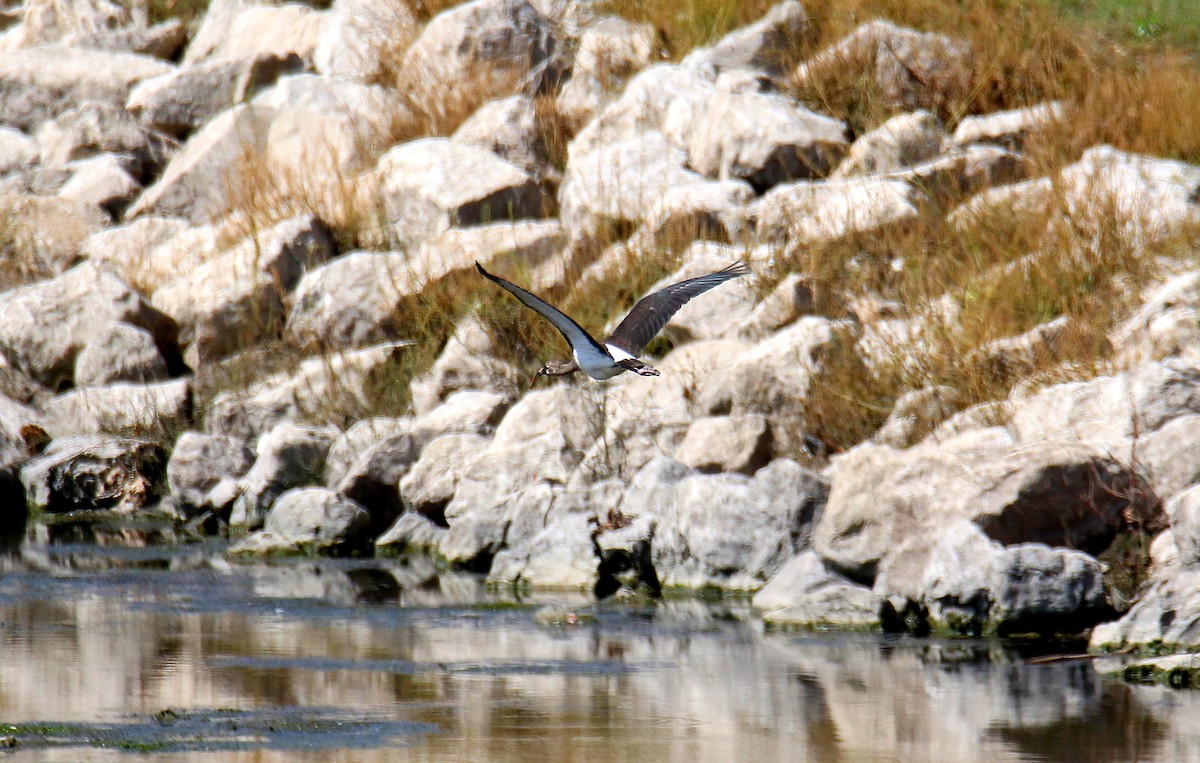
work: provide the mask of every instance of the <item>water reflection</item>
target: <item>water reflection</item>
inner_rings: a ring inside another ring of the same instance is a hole
[[[1200,759],[1200,742],[1192,731],[1200,717],[1200,695],[1101,679],[1088,662],[1031,665],[1003,644],[764,634],[742,604],[671,601],[648,607],[601,606],[593,623],[571,628],[538,627],[533,616],[541,603],[587,605],[584,595],[513,603],[488,593],[476,576],[440,575],[428,560],[308,561],[248,565],[228,563],[213,546],[179,550],[32,545],[0,559],[0,720],[17,726],[22,744],[13,759],[106,760],[155,752],[168,760],[572,760],[763,760],[830,761],[1165,760]],[[39,748],[31,723],[46,724],[62,747]]]

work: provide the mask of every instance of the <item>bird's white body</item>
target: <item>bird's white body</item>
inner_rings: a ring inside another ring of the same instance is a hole
[[[577,346],[573,348],[573,355],[580,368],[590,377],[596,380],[608,380],[628,370],[613,362],[635,358],[631,354],[620,348],[610,344],[604,345],[612,357],[603,354],[590,344],[586,344],[581,347]]]

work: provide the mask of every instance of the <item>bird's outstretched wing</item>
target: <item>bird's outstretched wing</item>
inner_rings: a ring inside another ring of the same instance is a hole
[[[649,295],[640,300],[607,339],[608,343],[637,356],[683,305],[695,297],[729,280],[749,274],[749,269],[739,261],[719,271],[673,284]]]
[[[491,274],[476,261],[477,270],[485,277],[510,293],[522,303],[548,320],[564,337],[573,349],[577,348],[581,350],[590,347],[607,357],[611,354],[582,327],[560,310],[528,291],[504,279]]]

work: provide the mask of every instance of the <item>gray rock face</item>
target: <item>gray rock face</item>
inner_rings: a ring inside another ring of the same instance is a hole
[[[1172,532],[1178,553],[1177,558],[1180,564],[1194,564],[1200,561],[1200,485],[1196,485],[1179,494],[1165,506],[1165,510],[1169,517]]]
[[[58,191],[58,196],[98,208],[114,219],[120,218],[121,213],[143,188],[124,167],[126,163],[113,155],[102,155],[96,157],[75,162],[70,167],[73,173]]]
[[[474,0],[439,14],[429,22],[405,54],[401,64],[402,78],[415,89],[433,94],[444,103],[455,104],[465,111],[472,110],[493,94],[510,93],[520,87],[532,92],[556,87],[561,76],[559,58],[561,43],[552,22],[525,0]]]
[[[583,156],[615,143],[634,140],[649,133],[661,133],[673,147],[683,149],[688,145],[696,124],[706,111],[708,103],[715,93],[713,77],[672,63],[651,66],[632,78],[619,99],[604,109],[577,133],[569,145],[569,166]]]
[[[251,529],[262,526],[264,518],[278,497],[291,488],[319,484],[327,454],[335,434],[329,429],[306,428],[286,423],[274,428],[260,439],[255,449],[257,454],[254,464],[240,481],[241,492],[234,505],[230,520],[231,525]]]
[[[666,514],[674,501],[675,491],[681,479],[696,473],[695,470],[667,456],[661,456],[653,459],[643,466],[633,475],[618,507],[621,514],[632,517],[659,516]]]
[[[632,75],[651,64],[656,51],[658,34],[651,24],[636,24],[616,16],[604,16],[593,21],[579,34],[570,79],[561,89],[557,102],[558,110],[580,125],[587,122],[602,108],[615,100]]]
[[[1022,180],[1027,174],[1026,163],[1022,155],[996,146],[973,145],[948,153],[906,169],[899,170],[889,174],[891,178],[903,179],[923,190],[943,209],[949,208],[974,193],[990,187]]]
[[[1021,442],[1058,439],[1079,439],[1119,453],[1129,453],[1129,440],[1135,436],[1148,437],[1175,418],[1200,412],[1200,370],[1185,362],[1169,360],[1159,363],[1149,363],[1122,374],[1099,377],[1089,381],[1054,385],[1013,403],[1009,428]]]
[[[75,384],[84,387],[95,387],[117,382],[147,383],[166,379],[169,375],[168,364],[162,356],[152,334],[144,329],[124,323],[115,323],[108,326],[106,331],[99,333],[81,350],[76,358],[74,372]]]
[[[370,523],[369,513],[349,499],[324,488],[310,487],[290,490],[281,495],[267,514],[263,530],[248,537],[231,548],[231,554],[257,554],[311,552],[333,555],[349,554],[370,546],[370,540],[367,529]]]
[[[267,88],[283,75],[296,73],[303,68],[303,62],[298,56],[266,54],[248,59],[230,59],[206,61],[142,81],[130,93],[125,109],[148,126],[163,133],[179,137],[196,131],[218,114],[254,97],[257,91]]]
[[[533,179],[514,165],[481,148],[442,138],[427,138],[404,144],[390,150],[381,158],[377,167],[388,216],[399,242],[406,246],[414,246],[455,226],[468,226],[498,221],[545,216],[547,209],[541,190]]]
[[[400,554],[410,552],[432,554],[436,553],[442,539],[447,533],[446,528],[436,524],[419,513],[407,513],[400,516],[386,532],[375,540],[375,547],[377,552]]]
[[[183,434],[175,443],[167,468],[167,483],[173,504],[186,516],[197,516],[208,510],[225,517],[232,506],[226,502],[227,496],[234,494],[230,484],[244,475],[251,467],[254,461],[253,454],[243,441],[235,438],[190,431]]]
[[[277,326],[283,316],[282,297],[299,281],[305,270],[329,259],[333,246],[329,231],[323,223],[310,215],[303,215],[285,221],[158,288],[153,295],[153,304],[179,321],[181,343],[188,346],[187,354],[192,362],[222,357],[270,333],[274,322]]]
[[[685,168],[686,156],[682,150],[672,147],[661,133],[646,133],[641,136],[605,145],[583,155],[573,155],[567,167],[559,193],[560,214],[564,225],[568,230],[586,235],[599,230],[605,221],[639,221],[646,215],[651,203],[672,188],[706,182],[703,177]]]
[[[878,178],[822,181],[804,181],[776,186],[750,206],[750,213],[756,222],[756,229],[760,236],[769,241],[837,241],[851,236],[893,230],[919,217],[926,197],[914,186],[901,181]]]
[[[1140,593],[1138,600],[1128,612],[1118,620],[1096,626],[1091,633],[1089,644],[1090,649],[1119,650],[1131,648],[1170,649],[1193,649],[1200,644],[1200,566],[1175,564],[1166,565],[1156,570]]]
[[[510,400],[507,396],[496,392],[461,390],[449,395],[444,402],[416,419],[413,428],[432,438],[449,433],[460,433],[491,434],[509,408]]]
[[[36,140],[19,130],[7,127],[0,127],[0,176],[29,169],[39,160],[39,148]]]
[[[0,123],[31,132],[44,122],[74,107],[85,100],[107,103],[119,107],[123,106],[132,87],[142,80],[168,72],[172,65],[149,57],[128,53],[95,50],[56,45],[38,47],[8,52],[0,59],[0,103]]]
[[[766,417],[759,415],[721,416],[698,419],[689,429],[674,456],[682,463],[703,473],[736,472],[751,475],[770,461],[772,453],[772,437],[770,424]]]
[[[771,337],[724,361],[722,366],[704,386],[699,403],[701,409],[713,414],[753,414],[778,415],[793,410],[792,401],[807,396],[813,377],[820,372],[820,357],[838,337],[838,325],[823,318],[806,317]]]
[[[683,66],[709,66],[718,71],[731,70],[763,71],[774,76],[782,74],[786,58],[810,37],[810,19],[802,4],[793,0],[776,4],[758,21],[727,34],[709,48],[699,48],[688,55],[683,62]]]
[[[848,148],[845,123],[813,112],[779,94],[719,90],[704,116],[697,125],[688,148],[689,165],[702,174],[724,180],[732,178],[745,179],[760,193],[780,183],[825,176]]]
[[[334,489],[349,473],[352,466],[364,452],[370,450],[380,443],[393,437],[414,431],[412,421],[406,418],[375,417],[358,421],[336,438],[332,444],[327,455],[325,466],[325,486]]]
[[[882,602],[870,589],[855,583],[827,569],[815,552],[806,549],[780,568],[754,596],[752,605],[762,613],[764,622],[770,626],[789,628],[831,627],[858,630],[874,630],[881,626],[880,613]]]
[[[1109,338],[1123,365],[1131,367],[1160,358],[1179,355],[1190,360],[1197,358],[1195,348],[1200,337],[1200,270],[1191,270],[1155,285],[1143,294],[1141,306],[1111,332]]]
[[[395,54],[396,39],[410,39],[419,24],[412,10],[406,3],[380,3],[373,0],[334,0],[329,16],[323,23],[313,56],[313,66],[322,76],[352,79],[361,82],[377,82],[382,79],[390,56]]]
[[[867,174],[891,172],[932,159],[941,154],[948,137],[940,120],[932,112],[921,110],[892,117],[877,128],[857,138],[831,177],[839,178]]]
[[[475,146],[490,152],[520,169],[531,177],[539,180],[549,178],[555,173],[550,166],[545,144],[538,123],[535,104],[532,98],[524,95],[516,95],[486,103],[458,128],[451,138],[456,141]]]
[[[148,507],[156,501],[162,488],[167,456],[159,445],[139,440],[98,437],[79,437],[54,440],[44,453],[22,467],[20,475],[30,507],[37,511],[60,513],[82,510],[105,509],[130,512]]]
[[[311,63],[321,30],[328,14],[300,4],[262,5],[245,2],[233,2],[206,13],[204,25],[197,32],[184,57],[184,63],[190,64],[213,59],[248,59],[263,55],[287,56],[294,53],[307,63]]]
[[[1116,240],[1135,248],[1161,241],[1179,233],[1200,220],[1200,167],[1186,163],[1121,152],[1110,146],[1096,146],[1085,151],[1080,160],[1060,171],[1056,191],[1062,194],[1068,213],[1081,232],[1096,236],[1116,236]]]
[[[372,537],[378,535],[391,526],[404,509],[398,486],[402,478],[417,460],[428,439],[419,433],[407,432],[390,436],[361,453],[350,466],[346,475],[337,486],[337,492],[353,500],[369,512],[371,518],[370,527]]]
[[[488,445],[488,439],[475,434],[462,433],[444,435],[433,440],[422,451],[419,458],[399,481],[399,492],[407,508],[441,525],[445,524],[445,509],[454,497],[460,478]]]
[[[794,76],[800,87],[820,87],[830,76],[865,76],[873,79],[886,106],[895,110],[912,110],[932,107],[965,93],[970,83],[971,51],[967,43],[938,34],[916,32],[883,20],[876,20],[863,25],[834,46],[819,53],[799,66]]]
[[[171,150],[168,141],[144,127],[119,104],[89,101],[62,113],[41,125],[36,135],[43,164],[55,166],[104,154],[117,154],[126,158],[126,169],[139,181],[155,174],[165,163]]]
[[[915,625],[960,634],[986,634],[1080,632],[1112,613],[1105,597],[1101,563],[1083,552],[1030,543],[1003,546],[987,538],[973,523],[964,522],[929,531],[924,537],[915,536],[900,545],[883,563],[873,591],[888,602],[890,617],[910,618],[909,611],[924,612],[924,621]]]
[[[337,258],[305,275],[296,288],[285,328],[285,336],[299,345],[311,344],[337,348],[355,347],[397,339],[396,312],[401,298],[407,295],[407,291],[395,283],[409,272],[407,255],[395,253],[354,252]]]
[[[76,359],[87,344],[111,331],[114,324],[123,323],[142,328],[154,335],[157,347],[175,348],[177,328],[173,320],[149,304],[128,286],[104,270],[89,263],[83,263],[54,279],[8,291],[0,301],[0,345],[11,362],[45,386],[56,388],[63,382],[71,380]]]
[[[997,144],[1011,150],[1019,151],[1030,136],[1046,129],[1064,118],[1064,106],[1058,102],[1051,102],[1020,109],[966,117],[961,120],[953,136],[954,143],[961,146],[976,143],[986,143]]]
[[[151,384],[136,384],[120,382],[106,386],[74,389],[46,401],[43,405],[46,428],[53,437],[108,433],[148,438],[159,438],[190,423],[192,412],[192,392],[190,379],[181,379]]]
[[[696,240],[725,242],[737,240],[748,227],[748,205],[754,198],[754,191],[748,183],[740,180],[727,180],[686,185],[669,188],[652,205],[641,227],[631,241],[650,250],[656,247],[676,247],[681,241]]]
[[[552,521],[529,541],[527,546],[512,560],[505,558],[513,552],[506,550],[498,556],[489,575],[489,583],[509,585],[528,585],[538,589],[593,590],[598,578],[599,559],[591,536],[591,525],[586,514],[565,514]]]
[[[661,518],[655,538],[653,562],[664,585],[697,588],[713,587],[740,590],[757,590],[788,559],[807,545],[807,537],[825,499],[826,486],[819,476],[790,461],[781,458],[751,478],[738,475],[699,475],[683,478],[675,488],[674,501]]]
[[[1109,456],[1076,444],[1052,441],[1016,449],[1010,435],[997,428],[976,431],[902,451],[875,445],[860,445],[835,461],[829,501],[815,535],[815,548],[830,565],[856,580],[871,582],[881,561],[900,543],[962,518],[971,520],[991,539],[1006,544],[1035,542],[1101,551],[1132,516],[1154,525],[1158,507],[1145,503],[1153,498],[1129,490],[1136,476]]]
[[[1138,444],[1136,451],[1137,465],[1145,474],[1151,489],[1166,503],[1182,492],[1200,483],[1200,415],[1184,415],[1171,420]]]

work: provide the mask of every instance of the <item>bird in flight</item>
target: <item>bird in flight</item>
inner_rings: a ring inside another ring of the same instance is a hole
[[[573,357],[570,361],[550,360],[534,375],[531,386],[542,376],[564,376],[581,369],[594,380],[607,380],[627,370],[643,376],[659,376],[660,372],[636,357],[681,307],[695,297],[729,280],[746,275],[751,271],[742,263],[735,263],[721,270],[670,285],[641,299],[605,341],[598,341],[566,314],[530,292],[504,279],[491,274],[476,261],[476,267],[481,274],[510,293],[522,303],[548,320],[563,336],[571,347]]]

